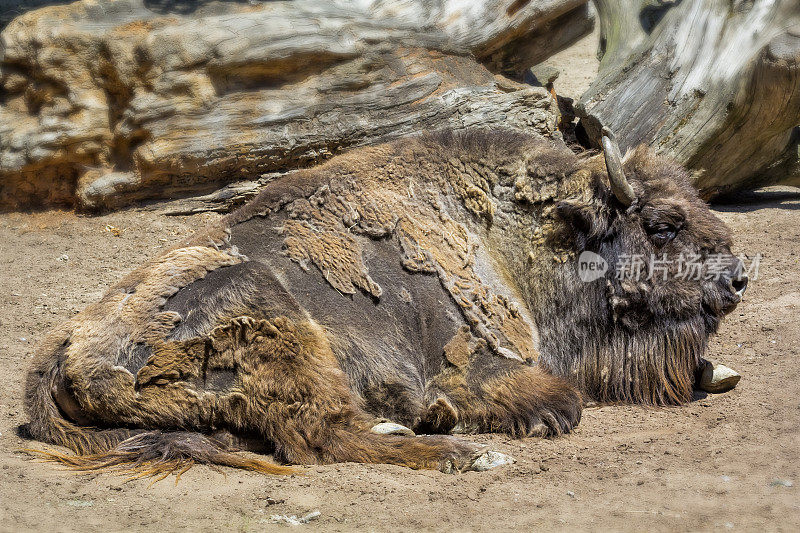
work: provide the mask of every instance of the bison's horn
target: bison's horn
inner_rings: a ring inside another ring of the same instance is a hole
[[[607,170],[612,191],[619,201],[626,206],[630,206],[636,198],[635,192],[630,184],[625,177],[619,147],[610,132],[604,131],[602,142]]]

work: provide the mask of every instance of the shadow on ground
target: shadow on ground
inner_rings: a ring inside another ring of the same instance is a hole
[[[735,193],[718,198],[711,202],[713,208],[718,211],[737,213],[746,213],[771,208],[778,208],[796,210],[800,209],[800,189],[793,187],[774,186],[754,190]]]

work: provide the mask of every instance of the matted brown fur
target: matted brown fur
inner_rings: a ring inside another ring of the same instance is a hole
[[[505,432],[514,436],[550,436],[567,432],[579,422],[583,398],[660,404],[687,401],[706,340],[736,297],[727,276],[724,283],[659,284],[651,279],[631,285],[610,273],[596,284],[579,281],[574,260],[585,249],[602,255],[611,265],[619,254],[660,251],[724,252],[734,267],[727,231],[697,198],[679,167],[639,150],[625,164],[639,201],[628,209],[611,196],[601,158],[580,158],[556,142],[506,131],[464,135],[440,134],[355,150],[314,169],[296,172],[274,182],[246,206],[128,275],[97,302],[51,333],[41,344],[25,390],[30,432],[40,440],[69,447],[78,455],[52,454],[48,457],[77,469],[126,468],[140,475],[183,470],[198,461],[273,473],[288,473],[285,467],[235,454],[235,442],[256,444],[288,463],[381,462],[451,471],[469,468],[482,448],[446,435],[406,436],[373,434],[370,429],[381,417],[430,433]],[[653,237],[649,229],[680,218],[680,226],[669,243]]]

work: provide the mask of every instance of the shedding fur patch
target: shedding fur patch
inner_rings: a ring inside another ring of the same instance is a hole
[[[444,347],[444,355],[448,362],[457,367],[461,368],[466,367],[469,363],[471,355],[475,349],[469,345],[473,339],[468,327],[462,327],[450,340]]]
[[[307,271],[309,260],[317,267],[331,286],[344,294],[353,294],[359,288],[376,298],[381,297],[382,289],[369,275],[358,246],[354,238],[339,229],[340,223],[328,214],[316,217],[315,224],[305,220],[287,220],[284,229],[287,235],[285,240],[286,254]]]
[[[366,239],[396,238],[403,255],[398,258],[405,269],[411,272],[435,274],[458,306],[472,329],[497,354],[522,361],[536,361],[538,354],[533,346],[531,328],[514,304],[483,281],[475,268],[475,256],[479,247],[477,240],[471,237],[466,226],[449,215],[438,192],[446,186],[416,190],[403,180],[394,181],[376,176],[356,180],[349,177],[332,178],[307,198],[297,199],[286,207],[288,218],[283,227],[285,254],[306,270],[310,264],[316,266],[330,285],[343,294],[352,294],[358,289],[378,299],[384,291],[370,276],[364,256]],[[483,189],[490,185],[483,179],[480,187],[462,180],[454,185],[462,194],[464,208],[476,215],[492,218],[495,206]]]
[[[163,350],[165,337],[182,319],[176,312],[162,311],[167,299],[189,284],[206,276],[211,271],[247,260],[232,247],[221,248],[215,243],[211,246],[191,246],[170,250],[145,267],[133,272],[108,292],[101,301],[91,306],[68,323],[72,330],[64,358],[66,362],[65,375],[72,383],[77,399],[84,409],[90,412],[105,410],[112,416],[108,406],[95,405],[94,390],[113,390],[118,395],[113,405],[136,405],[134,388],[139,386],[134,377],[142,367],[136,367],[147,357],[151,358],[159,350]],[[170,409],[183,410],[195,409],[199,402],[197,398],[183,397],[170,405]]]

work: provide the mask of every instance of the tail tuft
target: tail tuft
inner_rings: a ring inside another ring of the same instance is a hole
[[[45,460],[59,463],[73,470],[87,472],[91,471],[114,470],[130,475],[130,480],[146,477],[157,477],[153,482],[157,482],[175,472],[177,482],[182,474],[195,464],[221,465],[273,475],[288,475],[296,473],[294,469],[241,455],[228,448],[218,440],[198,433],[178,431],[149,431],[129,437],[105,452],[82,455],[68,455],[51,451],[25,450],[40,456]]]

